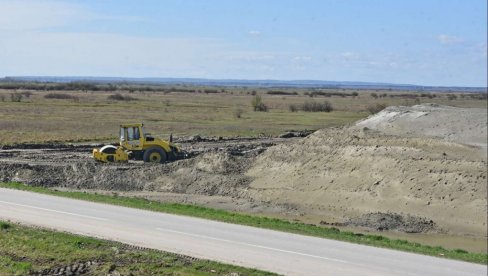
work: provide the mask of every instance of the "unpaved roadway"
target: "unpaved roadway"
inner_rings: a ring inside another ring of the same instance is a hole
[[[0,188],[0,218],[84,235],[94,236],[126,243],[209,259],[291,275],[469,275],[487,275],[487,266],[462,262],[336,241],[297,235],[188,217],[179,216],[57,197],[22,191]]]

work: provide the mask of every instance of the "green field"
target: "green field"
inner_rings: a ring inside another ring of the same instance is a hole
[[[77,270],[86,269],[89,275],[275,275],[271,273],[204,260],[200,260],[180,255],[135,247],[119,243],[42,229],[38,229],[19,225],[0,220],[0,275],[25,275],[35,273],[46,272],[42,275],[52,275],[57,270],[75,266]]]
[[[464,107],[486,107],[486,100],[465,96],[460,94],[453,99],[444,94],[429,94],[411,93],[407,96],[399,92],[385,92],[359,91],[357,96],[350,96],[352,92],[346,90],[314,89],[282,89],[288,95],[271,95],[267,93],[274,90],[242,88],[222,88],[210,90],[219,93],[204,93],[206,88],[190,88],[198,92],[172,92],[171,87],[164,91],[89,91],[32,91],[21,89],[4,89],[0,88],[0,144],[58,142],[103,141],[117,140],[118,125],[131,122],[144,122],[151,133],[158,136],[166,137],[171,133],[181,136],[201,135],[208,136],[244,136],[277,135],[287,130],[318,129],[333,126],[340,126],[354,122],[369,115],[367,108],[375,104],[394,105],[410,105],[428,102]],[[321,112],[290,112],[290,105],[300,105],[306,102],[322,102],[329,101],[334,109],[331,113]],[[254,112],[251,105],[253,94],[261,95],[264,103],[269,108],[269,112]],[[116,93],[136,99],[131,101],[107,99]],[[45,98],[50,93],[68,95],[73,98],[61,99]],[[19,102],[14,100],[14,95],[23,95]],[[326,95],[308,96],[315,91]],[[381,95],[375,98],[373,94]]]
[[[296,222],[291,222],[287,220],[253,215],[250,215],[192,205],[188,205],[173,203],[163,203],[144,199],[94,194],[82,192],[74,192],[58,191],[40,187],[34,187],[18,183],[0,183],[0,187],[17,189],[71,198],[104,203],[148,210],[202,218],[230,223],[239,224],[318,237],[338,240],[374,246],[394,249],[439,257],[448,258],[484,264],[488,264],[488,254],[474,253],[459,249],[449,250],[439,246],[434,247],[404,240],[392,239],[383,236],[353,233],[349,231],[341,231],[336,228],[331,228]]]

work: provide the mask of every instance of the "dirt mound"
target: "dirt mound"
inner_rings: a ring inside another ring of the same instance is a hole
[[[399,214],[389,213],[385,213],[378,212],[374,213],[368,213],[359,217],[353,218],[348,220],[344,225],[370,228],[379,231],[392,230],[404,232],[409,233],[425,233],[436,229],[435,223],[431,220],[425,218],[413,216],[409,215],[405,216]]]
[[[359,129],[323,129],[294,144],[271,147],[257,158],[253,165],[246,174],[254,179],[247,190],[250,197],[267,202],[294,204],[309,217],[318,221],[341,222],[346,218],[358,217],[370,213],[380,212],[385,213],[391,212],[427,218],[434,221],[442,228],[457,233],[486,236],[486,197],[487,193],[486,180],[486,159],[479,149],[439,139],[429,138],[391,136],[374,131]]]
[[[487,135],[487,109],[471,108],[460,108],[445,106],[434,104],[423,104],[410,107],[402,106],[392,106],[355,124],[359,127],[366,127],[386,134],[415,137],[436,137],[464,144],[480,146],[486,151]]]
[[[76,162],[69,164],[31,164],[23,163],[3,164],[0,168],[0,181],[15,181],[36,186],[53,187],[62,187],[80,189],[97,189],[119,191],[140,191],[144,190],[211,195],[235,195],[237,191],[248,185],[250,178],[242,174],[250,164],[246,161],[252,157],[244,157],[234,156],[226,152],[215,152],[202,154],[194,158],[161,165],[142,164],[101,164],[91,160],[83,162]]]

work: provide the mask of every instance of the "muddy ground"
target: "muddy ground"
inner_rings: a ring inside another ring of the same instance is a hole
[[[484,245],[464,247],[468,249],[486,250],[487,177],[486,142],[486,109],[466,109],[429,105],[409,107],[391,107],[352,126],[320,130],[313,133],[287,133],[278,138],[218,138],[192,137],[179,139],[180,144],[188,153],[188,158],[170,163],[153,165],[135,161],[125,164],[101,164],[91,159],[91,150],[95,145],[28,145],[5,147],[0,151],[0,181],[14,181],[40,186],[134,196],[163,201],[196,204],[250,213],[258,213],[321,225],[331,225],[369,231],[446,235],[452,241],[452,236],[466,237]]]
[[[301,131],[299,132],[287,132],[278,137],[246,138],[202,137],[198,136],[181,138],[176,140],[187,153],[187,158],[166,164],[148,164],[138,161],[117,164],[113,163],[105,164],[92,160],[91,153],[93,148],[103,146],[99,144],[29,144],[5,146],[0,150],[0,181],[14,181],[36,186],[50,187],[69,190],[76,189],[110,194],[114,193],[163,201],[203,205],[237,211],[259,213],[264,212],[286,214],[297,212],[285,204],[271,204],[264,202],[256,202],[242,193],[249,185],[252,179],[244,174],[254,162],[255,158],[272,145],[294,143],[298,138],[308,136],[312,131]]]

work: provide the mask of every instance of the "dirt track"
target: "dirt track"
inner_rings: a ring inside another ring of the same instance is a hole
[[[27,145],[0,150],[0,180],[69,189],[78,189],[109,193],[115,192],[159,200],[199,204],[239,211],[265,213],[320,224],[367,227],[373,230],[391,230],[409,232],[435,232],[486,238],[486,225],[487,199],[486,144],[480,143],[486,135],[486,110],[453,108],[426,105],[410,108],[390,108],[351,127],[320,130],[305,138],[209,139],[195,137],[180,140],[182,147],[188,151],[190,158],[161,165],[151,165],[135,162],[124,164],[101,164],[92,160],[90,154],[93,145],[64,146],[60,145]],[[446,119],[446,114],[454,114],[457,120]],[[427,135],[412,131],[419,128]],[[424,113],[416,117],[419,110]],[[306,136],[306,132],[297,136]]]

